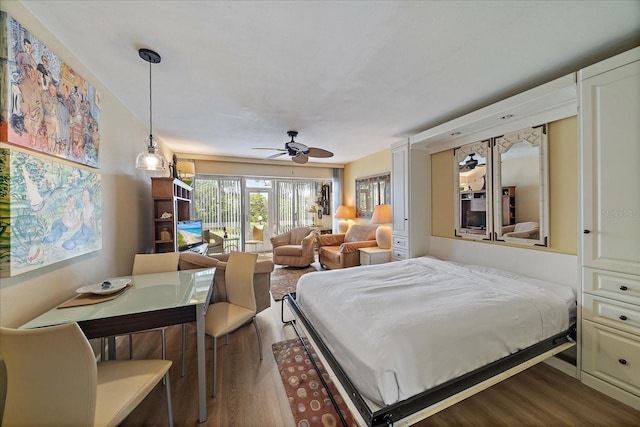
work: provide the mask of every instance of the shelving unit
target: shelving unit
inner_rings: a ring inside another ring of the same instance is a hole
[[[176,228],[177,221],[189,220],[191,215],[192,192],[192,188],[178,179],[168,177],[166,178],[152,178],[153,220],[154,251],[156,253],[177,251]]]

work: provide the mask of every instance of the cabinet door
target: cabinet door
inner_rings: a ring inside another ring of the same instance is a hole
[[[408,236],[408,220],[407,216],[408,208],[408,200],[407,196],[408,182],[408,143],[397,147],[393,147],[391,151],[391,160],[392,166],[391,175],[392,197],[392,233]]]
[[[608,270],[640,274],[640,175],[640,60],[585,79],[581,84],[581,114],[580,119],[582,151],[582,204],[583,226],[582,243],[583,265]]]

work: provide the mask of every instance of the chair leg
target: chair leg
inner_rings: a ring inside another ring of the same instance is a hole
[[[166,383],[166,391],[167,409],[168,423],[169,427],[173,427],[173,417],[172,406],[171,397],[170,384],[169,371],[167,371],[164,377],[164,379]]]
[[[229,334],[226,334],[225,337],[225,345],[228,345],[229,343]]]
[[[213,384],[212,397],[215,398],[216,396],[217,374],[216,372],[217,352],[217,341],[216,337],[212,337],[213,357]]]
[[[163,328],[161,329],[162,349],[162,359],[165,360],[166,360],[166,337],[165,328]],[[167,383],[166,378],[163,378],[163,385],[167,385]]]
[[[129,352],[130,360],[134,359],[133,358],[133,334],[129,334]]]
[[[182,350],[181,371],[181,376],[184,377],[185,375],[185,363],[186,343],[186,324],[182,323]]]
[[[257,323],[256,318],[255,316],[253,319],[254,326],[256,331],[258,342],[258,346],[259,350],[260,360],[263,360],[263,355],[262,348],[261,337]]]

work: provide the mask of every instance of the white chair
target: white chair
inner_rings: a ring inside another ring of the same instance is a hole
[[[0,340],[7,371],[7,391],[3,425],[97,426],[117,426],[135,409],[162,379],[166,379],[166,394],[168,421],[169,426],[173,426],[169,373],[172,362],[164,360],[133,360],[96,362],[94,354],[88,341],[76,323],[26,330],[0,328]]]
[[[177,252],[169,252],[165,253],[143,254],[135,254],[132,271],[132,275],[137,275],[157,273],[177,271],[180,254]],[[154,331],[160,331],[162,339],[162,359],[166,359],[166,327],[140,331],[134,333],[140,333]],[[133,334],[129,334],[129,358],[133,359]],[[102,349],[102,360],[104,360],[104,337],[101,344]],[[183,376],[184,374],[184,366],[183,368]],[[183,332],[184,334],[184,325]]]
[[[239,252],[233,252],[229,256],[226,266],[225,279],[227,294],[227,301],[214,303],[209,306],[205,318],[205,333],[212,337],[213,359],[213,387],[212,396],[216,397],[217,376],[216,372],[217,356],[217,338],[223,335],[227,335],[227,343],[229,334],[250,321],[253,321],[257,336],[260,359],[262,361],[262,347],[260,333],[255,319],[256,313],[253,278],[258,255],[253,253]]]
[[[262,245],[263,252],[264,254],[264,225],[254,225],[252,228],[252,239],[245,241],[245,245],[255,245],[255,251],[259,250],[258,249],[258,245]]]

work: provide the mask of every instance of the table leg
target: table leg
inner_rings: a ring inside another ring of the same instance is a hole
[[[204,324],[207,305],[205,304],[197,304],[196,309],[197,337],[197,363],[198,385],[199,413],[199,423],[204,423],[207,419],[206,392],[205,345],[205,339]]]
[[[111,336],[107,338],[108,352],[108,360],[116,360],[116,338],[115,336]]]

